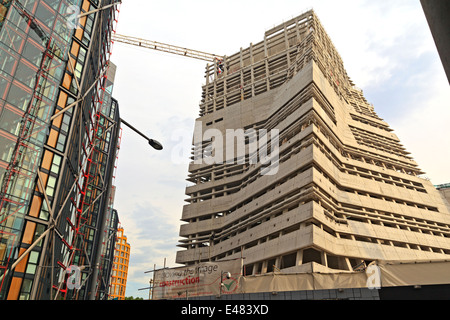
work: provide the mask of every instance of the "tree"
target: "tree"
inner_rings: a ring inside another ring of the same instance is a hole
[[[139,297],[133,298],[135,297],[131,296],[129,297],[125,297],[125,300],[145,300],[143,298]]]

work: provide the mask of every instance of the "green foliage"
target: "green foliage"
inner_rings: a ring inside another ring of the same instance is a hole
[[[125,297],[125,300],[145,300],[143,298],[139,297],[133,298],[135,297],[131,296],[129,297]]]

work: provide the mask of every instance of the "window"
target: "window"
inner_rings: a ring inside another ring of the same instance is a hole
[[[31,251],[26,271],[27,274],[35,274],[37,265],[38,263],[39,256],[39,252],[33,251]]]
[[[5,99],[9,89],[11,82],[11,77],[0,71],[0,99]],[[1,55],[0,58],[1,59],[2,59]]]
[[[23,280],[22,289],[19,298],[19,300],[29,300],[32,286],[33,281],[29,279],[25,279]]]
[[[56,148],[58,151],[63,152],[64,152],[66,139],[67,138],[65,134],[61,133],[60,133],[57,141]]]
[[[17,65],[17,61],[14,54],[13,55],[12,50],[2,44],[0,44],[0,69],[8,73],[8,74],[13,75],[14,69]]]
[[[41,210],[39,216],[40,219],[47,221],[49,220],[49,212],[48,208],[47,203],[48,202],[44,201],[43,200]]]
[[[10,160],[12,155],[13,149],[14,151],[15,142],[5,137],[1,136],[0,137],[0,159],[8,163],[9,163]]]
[[[48,179],[46,191],[46,193],[49,197],[53,197],[54,196],[54,192],[56,187],[56,183],[57,179],[55,177],[51,176]]]
[[[29,38],[25,44],[25,46],[22,54],[28,61],[32,63],[36,66],[39,67],[44,49],[43,47],[39,45],[30,38]]]
[[[68,133],[69,131],[69,127],[71,119],[70,115],[64,114],[63,119],[61,126],[61,131],[66,132],[64,133]]]
[[[17,111],[16,111],[12,108],[10,108],[6,106],[3,110],[3,111],[1,115],[0,123],[2,124],[2,129],[14,135],[18,135],[20,126],[20,123],[22,119],[22,115]]]
[[[10,89],[6,100],[23,111],[25,111],[31,98],[32,94],[32,90],[23,85],[16,81],[14,81]]]
[[[89,46],[89,43],[91,39],[91,37],[94,21],[94,15],[88,15],[84,29],[83,37],[82,42],[84,45]]]
[[[55,18],[56,15],[54,11],[49,8],[44,2],[40,2],[40,4],[37,9],[35,15],[38,19],[44,23],[47,27],[52,28]]]
[[[276,263],[276,259],[272,259],[268,261],[267,266],[267,273],[273,272],[275,270],[273,269],[277,267],[275,265]]]
[[[286,255],[282,257],[281,262],[281,266],[282,270],[284,268],[294,267],[296,263],[296,253],[291,253],[293,254]]]
[[[321,264],[322,264],[321,253],[318,251],[314,249],[310,248],[311,249],[305,249],[303,252],[303,264],[305,264],[311,262],[315,262]]]
[[[58,155],[55,154],[53,160],[52,164],[51,169],[50,171],[55,174],[58,175],[61,165],[61,161],[62,157]]]
[[[45,225],[37,224],[35,231],[35,233],[33,241],[34,243],[44,232],[46,228]],[[42,246],[43,240],[44,239],[41,239],[37,246],[40,247]]]

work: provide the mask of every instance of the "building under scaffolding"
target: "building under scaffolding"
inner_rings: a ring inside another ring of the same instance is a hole
[[[315,13],[309,11],[265,32],[263,40],[224,58],[222,62],[207,65],[194,141],[192,161],[189,168],[186,204],[183,209],[179,248],[175,262],[188,266],[203,262],[244,258],[243,276],[267,274],[274,272],[297,273],[307,270],[312,263],[321,266],[322,272],[353,271],[374,261],[446,260],[450,258],[450,208],[442,196],[428,180],[421,178],[423,173],[388,124],[376,114],[373,106],[367,102],[361,90],[354,86],[347,74],[342,60]],[[261,158],[261,149],[255,148],[255,142],[268,141],[268,132],[275,129],[280,133],[277,139],[261,145],[274,152]],[[219,143],[229,130],[246,134],[231,136],[236,140]]]
[[[108,231],[118,222],[112,211],[112,188],[115,165],[121,133],[118,103],[112,97],[114,69],[109,60],[111,49],[111,37],[117,21],[118,7],[110,0],[62,0],[58,1],[28,0],[2,0],[0,4],[0,180],[0,299],[101,299],[108,292],[109,268],[104,267],[114,247],[114,239]],[[76,265],[81,272],[80,287],[68,291],[69,268]],[[80,24],[76,29],[69,26],[66,13],[71,5],[80,9]]]

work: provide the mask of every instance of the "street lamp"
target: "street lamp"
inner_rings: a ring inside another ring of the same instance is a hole
[[[131,125],[129,123],[122,119],[120,119],[120,122],[124,124],[137,133],[147,140],[150,146],[151,146],[156,150],[161,151],[159,150],[163,150],[163,145],[159,142],[153,139],[151,139],[146,136]]]

